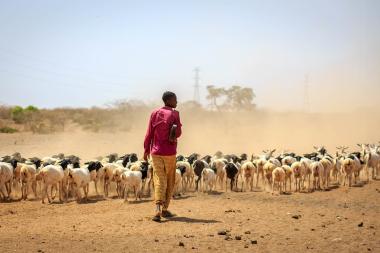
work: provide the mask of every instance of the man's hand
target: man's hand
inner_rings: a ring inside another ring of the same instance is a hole
[[[148,158],[149,154],[145,152],[144,151],[144,156],[143,157],[144,161],[148,161]]]

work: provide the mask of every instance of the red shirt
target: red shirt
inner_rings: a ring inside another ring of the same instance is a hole
[[[179,112],[169,107],[165,106],[164,107],[154,110],[151,115],[147,131],[144,142],[144,147],[145,153],[149,154],[162,155],[167,156],[176,154],[177,142],[169,142],[169,135],[172,124],[177,124],[176,134],[176,138],[181,137],[181,127],[182,125],[180,121]]]

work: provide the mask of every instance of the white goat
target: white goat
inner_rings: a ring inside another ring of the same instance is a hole
[[[1,199],[5,200],[10,198],[13,176],[13,171],[14,167],[10,163],[0,162],[0,195]]]
[[[256,167],[254,163],[250,161],[247,161],[243,163],[241,167],[243,179],[242,191],[245,191],[244,184],[249,185],[251,192],[253,189],[253,182],[254,176],[257,171]]]
[[[88,200],[89,184],[91,180],[90,172],[89,171],[87,167],[83,167],[85,168],[69,168],[68,171],[68,178],[69,184],[72,184],[76,193],[77,199],[79,203],[82,199],[80,188],[82,188],[84,193],[84,198],[86,202]]]
[[[285,179],[286,175],[285,170],[281,167],[275,167],[272,172],[272,194],[274,194],[274,190],[276,185],[278,190],[280,195],[283,191],[285,184]],[[272,165],[271,167],[273,167]]]
[[[216,184],[216,176],[215,171],[209,168],[205,168],[202,172],[203,187],[203,191],[206,191],[211,192],[214,188]]]
[[[61,166],[59,165],[47,165],[39,170],[36,175],[36,180],[40,180],[44,183],[44,187],[42,193],[42,203],[46,203],[44,202],[46,195],[50,204],[52,201],[49,195],[48,191],[48,187],[50,186],[52,192],[52,188],[57,186],[58,184],[59,195],[59,199],[62,203],[63,191],[63,186],[62,181],[64,177],[64,172]]]
[[[128,194],[129,190],[133,190],[135,194],[136,201],[141,198],[142,186],[142,175],[141,171],[134,171],[126,170],[121,176],[122,184],[124,188],[124,196],[125,202],[129,202],[128,199]]]

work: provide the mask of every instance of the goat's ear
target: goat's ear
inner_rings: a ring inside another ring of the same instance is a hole
[[[318,150],[318,147],[314,146],[312,147],[316,150]]]
[[[277,149],[274,149],[270,152],[274,153],[276,150]]]
[[[362,147],[361,144],[357,144],[357,146]]]

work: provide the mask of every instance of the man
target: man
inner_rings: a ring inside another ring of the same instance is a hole
[[[156,212],[152,220],[159,222],[162,217],[172,217],[173,215],[168,209],[171,197],[172,197],[175,180],[176,168],[176,158],[177,138],[179,138],[181,134],[181,127],[182,125],[180,121],[179,112],[173,109],[177,107],[177,98],[175,93],[166,90],[162,97],[165,106],[162,107],[153,111],[151,115],[144,143],[144,160],[147,160],[149,155],[152,161],[153,171],[154,196],[156,207]]]

